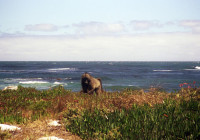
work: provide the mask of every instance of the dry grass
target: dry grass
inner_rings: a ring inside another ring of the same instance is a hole
[[[71,109],[86,110],[92,110],[95,108],[102,109],[106,111],[111,111],[117,109],[126,108],[130,108],[135,104],[141,105],[145,104],[149,104],[151,106],[155,105],[153,104],[158,104],[163,103],[163,101],[167,98],[171,98],[169,93],[162,92],[158,91],[153,91],[145,92],[142,90],[128,90],[130,91],[125,90],[127,91],[115,92],[105,92],[100,95],[96,96],[97,95],[89,95],[85,94],[75,93],[73,95],[67,96],[61,99],[60,100],[61,103],[59,103],[58,108],[62,108],[62,112],[64,110]]]
[[[63,125],[59,126],[50,126],[49,127],[47,118],[43,118],[43,119],[38,120],[31,123],[29,123],[25,125],[19,125],[19,126],[21,129],[21,131],[16,131],[18,132],[13,133],[12,137],[9,139],[18,140],[35,140],[42,137],[53,136],[67,140],[77,140],[81,139],[77,136],[73,135],[69,132],[68,133]]]
[[[139,94],[135,94],[131,93],[133,94],[123,96],[116,98],[111,99],[111,103],[112,102],[114,106],[118,107],[119,109],[123,108],[127,108],[128,109],[132,107],[134,103],[135,104],[140,105],[146,104],[149,104],[150,106],[154,106],[152,105],[163,103],[164,99],[168,98],[169,96],[168,94],[164,93],[159,93],[159,94],[155,92],[149,92],[145,93],[142,89],[140,92],[139,90]]]

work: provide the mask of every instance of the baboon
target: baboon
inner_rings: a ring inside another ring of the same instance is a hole
[[[97,95],[103,92],[102,83],[101,79],[100,78],[96,78],[92,77],[89,73],[84,73],[81,77],[81,82],[82,88],[81,92],[85,93],[92,94],[95,92]]]

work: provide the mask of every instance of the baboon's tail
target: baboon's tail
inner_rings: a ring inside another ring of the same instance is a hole
[[[100,81],[101,87],[101,92],[105,91],[103,89],[102,82],[100,78],[96,78]]]

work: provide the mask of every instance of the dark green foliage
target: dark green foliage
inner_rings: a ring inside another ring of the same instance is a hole
[[[114,112],[106,113],[104,111],[96,109],[92,112],[87,110],[82,114],[82,117],[76,117],[78,112],[74,112],[76,116],[67,119],[66,129],[78,135],[84,139],[92,138],[103,139],[199,139],[200,137],[200,103],[192,99],[188,101],[183,100],[178,103],[174,100],[166,100],[164,104],[157,105],[153,108],[147,105],[141,106],[133,105],[132,109],[128,109],[116,110]]]

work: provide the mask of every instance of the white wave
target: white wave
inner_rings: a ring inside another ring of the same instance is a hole
[[[18,83],[23,84],[45,84],[50,82],[42,81],[22,81]]]
[[[186,70],[191,71],[200,70],[200,66],[195,66],[194,69],[183,69]]]
[[[198,69],[185,69],[183,70],[190,71],[194,71]]]
[[[59,82],[54,82],[53,84],[54,84],[58,85],[63,83]]]
[[[154,70],[152,71],[159,72],[170,72],[174,70]]]
[[[69,80],[73,79],[69,77],[70,78],[65,78],[63,79]]]
[[[65,70],[69,70],[71,68],[56,68],[54,69],[49,69],[47,70],[54,71]]]
[[[127,85],[130,87],[135,86],[133,85]]]
[[[200,70],[200,66],[197,66],[194,68]]]
[[[42,80],[42,78],[31,78],[34,79]]]
[[[52,72],[63,71],[75,71],[77,69],[75,68],[57,68],[53,69],[47,69]]]
[[[17,81],[21,81],[34,80],[42,80],[42,78],[6,78],[3,80],[10,81],[15,81],[13,82]]]

